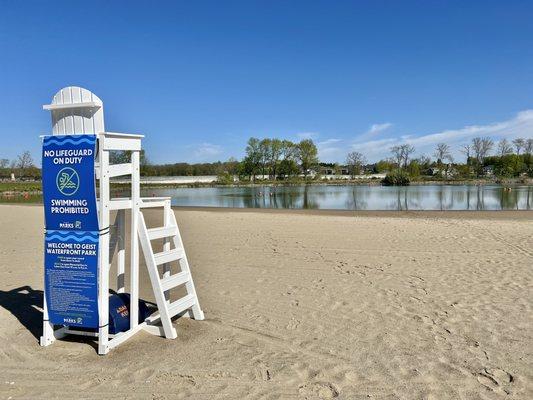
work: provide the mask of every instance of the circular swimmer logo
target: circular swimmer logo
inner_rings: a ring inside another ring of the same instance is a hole
[[[77,192],[80,182],[78,173],[73,169],[69,167],[65,167],[58,172],[56,179],[56,184],[58,189],[62,194],[66,196],[70,196]]]

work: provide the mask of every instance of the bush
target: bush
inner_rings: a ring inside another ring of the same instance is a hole
[[[224,185],[229,185],[234,183],[233,175],[232,175],[226,171],[219,174],[218,174],[216,183]]]
[[[396,170],[387,174],[385,178],[382,180],[382,184],[389,186],[407,186],[410,184],[410,180],[408,174],[404,171],[400,170]]]

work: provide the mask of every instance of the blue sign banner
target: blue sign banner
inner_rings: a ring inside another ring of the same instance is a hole
[[[45,211],[45,281],[46,299],[49,319],[53,324],[92,328],[98,328],[98,263],[99,229],[96,198],[95,173],[96,135],[60,135],[45,137],[43,141],[42,160],[43,199]]]
[[[99,236],[98,232],[75,232],[50,230],[45,233],[45,286],[49,320],[54,324],[72,326],[97,328],[99,323],[98,312],[98,258]]]
[[[99,231],[97,212],[94,169],[96,141],[96,135],[60,135],[45,137],[43,141],[42,164],[43,199],[45,210],[45,217],[46,229],[63,230]]]

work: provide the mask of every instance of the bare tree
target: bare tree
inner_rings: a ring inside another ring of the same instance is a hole
[[[527,154],[533,154],[533,138],[530,138],[526,140],[524,148],[524,152]]]
[[[520,151],[524,148],[526,144],[526,140],[523,138],[517,138],[512,141],[512,142],[516,149],[517,156],[518,155],[520,155]]]
[[[415,151],[415,147],[409,144],[405,144],[400,146],[404,167],[405,168],[407,167],[409,158]]]
[[[17,161],[16,166],[21,169],[25,169],[34,166],[34,164],[33,160],[29,151],[25,151],[23,154],[19,155]]]
[[[401,166],[403,158],[403,154],[401,146],[397,145],[394,146],[390,148],[390,152],[392,153],[394,162],[397,164],[398,168],[401,168]]]
[[[494,146],[494,142],[488,137],[483,138],[477,137],[472,140],[472,150],[477,161],[481,164],[483,160],[487,156]]]
[[[448,144],[444,143],[438,143],[436,147],[434,154],[438,162],[442,162],[446,160],[452,161],[452,157],[450,151],[450,147]]]
[[[8,167],[9,165],[9,159],[8,159],[2,158],[4,159],[0,159],[0,169],[3,169]]]
[[[494,143],[491,138],[485,137],[483,138],[477,137],[472,139],[472,149],[477,165],[477,172],[478,176],[482,175],[483,169],[483,161],[487,156],[493,147]]]
[[[398,168],[407,167],[410,156],[414,153],[415,149],[412,145],[408,144],[401,145],[396,145],[390,148],[393,158],[398,166]]]
[[[365,158],[362,153],[355,151],[348,153],[346,160],[346,162],[349,168],[352,179],[361,171],[363,165],[366,161]]]
[[[465,153],[466,158],[466,162],[468,165],[471,154],[471,145],[469,144],[464,144],[466,145],[462,145],[460,150],[464,155]]]
[[[498,153],[500,156],[504,156],[512,153],[513,151],[513,149],[511,145],[508,140],[504,138],[498,144]]]

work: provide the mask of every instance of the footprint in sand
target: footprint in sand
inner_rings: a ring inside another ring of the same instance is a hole
[[[339,396],[339,392],[334,385],[328,382],[318,382],[314,383],[309,383],[299,386],[299,394],[302,398],[311,400],[312,399],[331,399],[335,398]]]
[[[510,393],[507,387],[514,381],[514,377],[506,371],[499,369],[488,369],[486,368],[477,374],[477,378],[478,382],[487,388],[493,391],[497,391],[502,390],[506,393]]]

